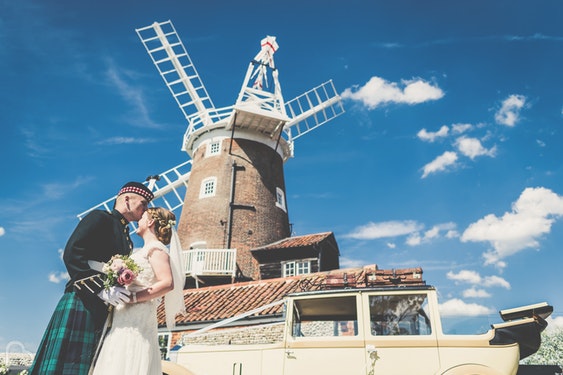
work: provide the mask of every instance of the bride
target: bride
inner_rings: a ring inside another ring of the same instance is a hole
[[[181,246],[175,228],[175,214],[161,207],[152,207],[147,210],[139,221],[137,233],[144,240],[144,246],[130,256],[143,269],[128,288],[131,292],[131,299],[129,303],[116,306],[108,322],[111,326],[103,342],[93,370],[93,375],[126,374],[161,374],[161,358],[158,337],[157,308],[160,301],[160,297],[164,296],[166,319],[168,330],[174,327],[176,313],[185,313],[183,296],[184,276],[179,250]],[[170,255],[166,245],[170,244]]]

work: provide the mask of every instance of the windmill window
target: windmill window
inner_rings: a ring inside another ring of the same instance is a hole
[[[209,156],[216,155],[220,153],[221,149],[220,150],[221,142],[219,141],[215,141],[210,143],[209,142],[207,149],[207,156]]]
[[[285,195],[283,191],[283,190],[278,187],[277,189],[276,187],[276,206],[283,210],[285,212],[286,212]]]
[[[204,180],[202,182],[200,190],[200,198],[204,198],[213,196],[215,195],[216,187],[216,177],[212,177]]]
[[[311,274],[311,260],[300,260],[298,261],[291,261],[282,263],[282,277],[286,277],[305,274]]]

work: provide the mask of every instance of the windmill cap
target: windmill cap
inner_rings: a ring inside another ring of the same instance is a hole
[[[154,197],[154,195],[148,187],[141,183],[137,182],[128,182],[121,188],[118,194],[118,196],[126,193],[133,193],[141,196],[149,201],[151,201]]]

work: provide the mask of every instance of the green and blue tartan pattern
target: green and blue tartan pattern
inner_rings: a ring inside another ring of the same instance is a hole
[[[59,302],[53,314],[43,337],[41,343],[29,372],[30,374],[45,375],[79,375],[88,373],[99,339],[99,333],[96,333],[91,313],[85,308],[80,298],[73,292],[66,292]]]

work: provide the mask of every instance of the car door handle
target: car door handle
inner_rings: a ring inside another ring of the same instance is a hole
[[[373,345],[367,345],[366,348],[367,353],[368,353],[371,360],[372,360],[374,364],[380,357],[379,357],[377,348]]]

